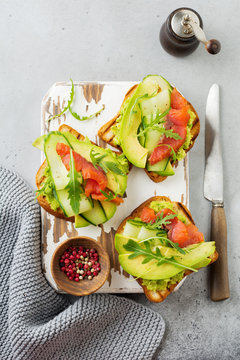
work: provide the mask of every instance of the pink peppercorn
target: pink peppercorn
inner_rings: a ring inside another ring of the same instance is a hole
[[[101,269],[100,264],[98,260],[99,258],[98,254],[95,249],[90,249],[86,248],[82,247],[69,247],[62,255],[59,262],[60,270],[66,274],[70,281],[75,280],[77,283],[81,279],[86,278],[90,281],[95,275],[96,277]],[[84,260],[80,260],[81,254],[85,259],[88,258],[88,263],[84,264]],[[78,269],[84,270],[83,274],[77,273]]]

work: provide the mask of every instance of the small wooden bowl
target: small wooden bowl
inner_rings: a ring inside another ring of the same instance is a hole
[[[51,264],[51,272],[54,280],[59,288],[65,292],[77,296],[84,296],[93,293],[99,289],[106,281],[110,271],[110,262],[109,257],[107,253],[99,243],[91,238],[85,237],[74,237],[68,239],[60,244],[56,249],[52,257]],[[66,249],[72,246],[78,247],[82,246],[85,248],[95,248],[99,255],[99,262],[101,266],[101,270],[98,275],[91,280],[85,279],[81,280],[78,282],[69,280],[66,274],[60,270],[60,263],[59,265],[60,258]]]

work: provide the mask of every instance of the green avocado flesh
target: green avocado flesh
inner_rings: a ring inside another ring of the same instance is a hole
[[[131,96],[124,102],[120,110],[120,115],[112,129],[114,136],[113,141],[116,145],[120,145],[124,153],[130,162],[136,166],[141,168],[145,168],[161,176],[173,176],[175,173],[171,164],[170,159],[165,159],[153,165],[148,162],[148,158],[161,139],[162,133],[156,129],[150,127],[147,131],[146,128],[156,118],[156,114],[166,114],[171,107],[171,97],[172,87],[165,79],[158,75],[149,75],[143,79]],[[176,153],[176,160],[181,161],[186,155],[186,151],[192,143],[192,136],[191,131],[194,120],[196,116],[194,112],[189,109],[190,118],[188,122],[186,139],[184,143]],[[158,123],[158,127],[163,127],[163,124]],[[162,119],[164,120],[164,115]]]
[[[145,257],[141,255],[135,258],[131,259],[128,258],[131,253],[125,254],[119,254],[119,261],[124,270],[135,277],[139,277],[143,279],[153,280],[166,279],[170,278],[174,276],[183,270],[183,268],[179,266],[173,265],[166,262],[157,267],[156,260],[152,260],[146,264],[142,264]],[[195,266],[214,253],[215,249],[215,242],[207,242],[205,243],[201,243],[198,247],[191,249],[189,253],[182,255],[173,256],[175,260],[184,265],[189,267],[198,268]]]
[[[90,224],[98,225],[107,221],[113,216],[117,208],[116,204],[108,201],[93,201],[85,196],[84,191],[80,196],[79,214],[75,214],[72,208],[69,197],[69,192],[66,188],[69,182],[69,173],[56,151],[56,147],[57,143],[63,143],[67,145],[91,163],[90,153],[92,149],[99,155],[104,155],[104,161],[111,166],[115,166],[122,174],[119,174],[114,171],[108,171],[106,175],[108,180],[107,188],[111,190],[118,195],[123,195],[126,189],[127,183],[128,162],[123,155],[118,156],[109,149],[103,149],[92,144],[89,140],[83,141],[79,141],[70,132],[60,132],[56,131],[40,137],[32,144],[38,148],[44,150],[48,165],[44,172],[44,180],[41,188],[36,194],[45,196],[52,209],[55,211],[61,207],[65,216],[70,217],[75,216],[75,227],[84,227]]]
[[[168,236],[166,231],[161,234],[163,238],[159,238],[159,230],[149,229],[139,222],[140,219],[134,218],[135,222],[127,221],[121,234],[117,233],[115,236],[115,247],[119,255],[119,262],[124,270],[134,277],[143,279],[143,284],[150,290],[156,291],[165,289],[176,283],[180,282],[183,277],[186,270],[181,265],[194,269],[198,269],[207,266],[211,261],[210,257],[215,251],[215,242],[203,242],[190,245],[182,249],[186,254],[182,254],[178,249],[172,247],[169,243],[163,239]],[[157,265],[157,260],[153,258],[149,262],[143,263],[147,255],[139,255],[133,258],[128,258],[134,253],[125,248],[130,240],[136,242],[143,250],[145,249],[144,240],[150,244],[151,251],[155,254],[157,249],[164,258],[168,261],[175,261],[179,264],[163,262],[161,265]],[[166,201],[152,201],[150,206],[156,213],[165,208],[168,208],[175,212],[174,204]],[[181,214],[177,214],[181,221],[185,221]]]
[[[148,154],[149,150],[141,145],[139,141],[138,134],[138,130],[141,123],[142,112],[140,108],[141,106],[141,101],[144,101],[143,108],[145,112],[148,107],[146,101],[150,98],[151,103],[150,107],[153,106],[152,99],[153,94],[158,92],[167,90],[168,92],[171,88],[170,85],[160,76],[150,75],[144,79],[138,86],[136,90],[130,100],[127,107],[122,116],[120,127],[120,144],[124,153],[130,162],[136,166],[141,168],[145,168]],[[159,110],[164,111],[170,104],[164,102],[164,106]]]

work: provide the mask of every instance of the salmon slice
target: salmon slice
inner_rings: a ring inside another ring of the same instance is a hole
[[[186,127],[190,118],[190,116],[188,112],[189,108],[189,106],[186,106],[180,109],[171,109],[168,114],[167,117],[167,121],[172,124],[179,126],[183,126]]]
[[[141,214],[141,221],[148,223],[154,223],[156,220],[156,216],[154,210],[148,207],[144,207]]]
[[[174,88],[171,94],[171,105],[172,109],[180,109],[187,105],[187,100],[178,92],[176,88]]]
[[[88,161],[79,154],[74,151],[73,152],[73,156],[75,164],[76,171],[81,172],[84,179],[90,179],[94,180],[98,183],[101,190],[104,190],[107,186],[108,181],[106,175],[102,169],[99,166],[97,170],[93,165],[93,164]],[[70,170],[69,161],[70,163],[70,148],[68,145],[61,143],[57,143],[56,149],[57,153],[61,156],[63,162],[68,171]]]
[[[94,200],[97,200],[102,201],[107,200],[106,196],[104,194],[100,193],[101,194],[96,194],[92,193],[91,195]],[[125,202],[124,201],[121,197],[117,197],[113,199],[110,202],[116,203],[118,205],[121,203]]]
[[[181,138],[177,140],[172,138],[168,138],[164,135],[158,145],[153,151],[149,158],[150,165],[153,165],[157,163],[162,160],[171,156],[172,148],[175,152],[185,143],[187,131],[186,127],[190,118],[189,112],[189,106],[186,100],[178,91],[174,88],[171,95],[171,109],[167,115],[165,126],[166,129],[172,129],[174,133],[178,133]]]
[[[100,190],[101,190],[100,186],[99,186],[98,182],[92,179],[87,179],[87,181],[85,187],[85,194],[87,197],[91,195],[92,194],[101,194]]]
[[[196,226],[192,224],[188,225],[184,224],[183,222],[178,219],[174,222],[173,223],[171,227],[170,225],[170,229],[168,233],[168,238],[175,243],[179,243],[177,244],[182,248],[186,247],[190,245],[199,243],[204,241],[204,238],[203,233],[200,232]]]
[[[186,138],[187,130],[185,127],[181,126],[174,125],[170,128],[172,128],[173,132],[178,133],[181,138],[182,139],[176,140],[172,138],[168,138],[164,135],[157,147],[155,148],[149,158],[149,161],[151,165],[153,165],[162,160],[166,158],[170,157],[172,151],[172,147],[175,152],[184,144]]]
[[[182,248],[186,247],[189,245],[196,244],[204,241],[204,237],[202,233],[198,229],[195,225],[192,224],[188,225],[184,224],[177,216],[172,219],[167,220],[169,223],[164,226],[165,229],[168,230],[168,238],[173,242],[178,244]],[[161,209],[156,215],[154,210],[148,207],[144,207],[141,214],[141,220],[146,223],[154,223],[158,217],[162,216],[163,213],[163,218],[174,213],[173,211],[167,208]]]

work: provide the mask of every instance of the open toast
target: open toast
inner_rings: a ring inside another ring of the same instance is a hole
[[[174,205],[174,211],[184,216],[186,220],[186,225],[195,224],[191,215],[188,209],[182,203],[178,202],[172,202],[168,197],[160,196],[156,196],[149,199],[143,203],[130,214],[119,226],[117,230],[117,234],[123,234],[125,225],[126,225],[127,221],[131,219],[140,218],[143,208],[149,206],[151,202],[155,201],[159,201],[170,202]],[[172,292],[179,283],[180,282],[170,285],[167,289],[163,290],[156,291],[150,290],[145,286],[143,285],[143,281],[141,278],[137,278],[137,282],[141,285],[147,298],[152,302],[161,302],[165,300],[168,295]],[[216,250],[208,257],[211,259],[211,263],[215,262],[218,258],[218,254]],[[183,277],[184,278],[193,272],[189,270],[185,270]]]
[[[84,227],[90,224],[97,225],[104,223],[111,218],[114,214],[118,205],[123,202],[122,197],[125,191],[127,184],[127,160],[122,158],[121,153],[101,148],[96,144],[88,140],[84,141],[85,137],[74,129],[67,125],[63,124],[59,128],[58,132],[52,132],[45,136],[38,138],[33,145],[42,150],[49,152],[52,160],[51,173],[51,177],[49,174],[49,167],[47,159],[41,165],[36,175],[36,184],[39,191],[37,194],[37,199],[41,207],[51,214],[55,216],[75,223],[75,227]],[[75,199],[76,193],[70,195],[69,185],[71,181],[75,181],[74,190],[79,186],[80,188],[77,195],[79,197],[77,210],[74,210],[72,198]],[[55,182],[50,184],[51,199],[44,189],[50,180]],[[65,183],[60,184],[57,189],[55,180],[64,179]],[[57,173],[55,169],[55,179],[53,181],[52,170],[57,162]],[[53,138],[52,142],[49,146],[45,143],[49,141],[49,136]],[[103,161],[101,162],[91,163],[92,157],[94,161]],[[75,166],[75,175],[71,174]],[[100,167],[105,165],[105,171]],[[70,164],[74,164],[71,171]],[[71,161],[69,155],[73,157]]]
[[[116,126],[121,115],[120,112],[127,100],[131,98],[134,94],[138,87],[138,85],[133,85],[126,94],[120,109],[116,116],[101,127],[98,132],[98,136],[104,141],[117,149],[122,150],[120,145],[116,145],[115,140],[114,142],[115,134],[112,128]],[[188,105],[190,110],[195,114],[195,118],[190,131],[191,135],[191,141],[188,147],[184,149],[186,153],[192,148],[197,137],[200,131],[200,123],[199,118],[197,113],[191,104],[185,99]],[[148,171],[145,167],[145,171],[152,181],[157,182],[161,182],[165,180],[167,176],[162,176],[156,172],[152,171]],[[170,158],[171,165],[176,168],[178,161],[174,162],[172,158]]]
[[[45,210],[56,217],[64,219],[68,221],[74,222],[74,216],[67,218],[66,217],[60,207],[56,210],[52,210],[52,209],[50,205],[45,196],[41,195],[37,196],[38,201],[40,206]],[[45,179],[44,172],[48,165],[46,158],[38,170],[38,171],[35,178],[36,182],[37,188],[40,189]],[[65,124],[64,124],[59,127],[58,131],[63,132],[68,132],[75,136],[78,140],[84,140],[85,137],[81,134],[76,131],[76,130]]]

